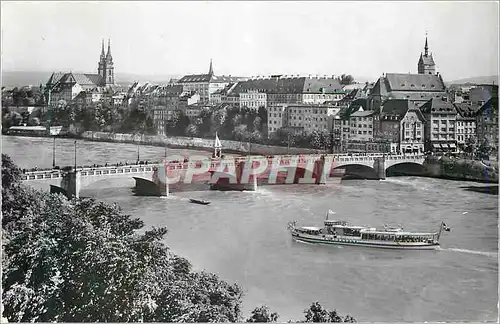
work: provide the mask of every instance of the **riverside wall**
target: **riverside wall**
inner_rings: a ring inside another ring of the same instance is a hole
[[[450,158],[448,157],[442,157],[428,156],[423,164],[424,170],[422,176],[454,180],[473,181],[487,183],[499,183],[498,168],[498,162],[483,161]]]
[[[145,145],[166,146],[173,148],[180,148],[195,149],[213,151],[214,139],[183,137],[169,137],[162,135],[149,135],[114,133],[98,132],[86,131],[82,133],[79,137],[86,140],[107,142],[130,143],[136,143]],[[221,140],[222,152],[230,153],[270,155],[277,154],[314,154],[323,153],[326,151],[312,149],[291,147],[290,148],[278,146],[273,146],[246,142],[242,142],[227,140]]]

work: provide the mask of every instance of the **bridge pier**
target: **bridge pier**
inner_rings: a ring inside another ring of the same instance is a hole
[[[315,175],[315,184],[325,184],[326,182],[325,176],[323,176],[323,170],[325,166],[325,159],[323,155],[319,160],[314,161],[313,175]]]
[[[79,199],[79,194],[81,187],[81,173],[82,172],[73,170],[63,174],[61,181],[60,187],[65,190],[67,198],[70,199],[74,197]]]
[[[374,163],[373,168],[375,171],[378,177],[378,179],[383,180],[387,179],[386,178],[385,162],[385,158],[383,157],[377,157],[375,158],[374,159]]]

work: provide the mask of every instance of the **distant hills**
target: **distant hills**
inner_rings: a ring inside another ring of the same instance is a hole
[[[41,84],[45,85],[52,73],[53,72],[27,71],[2,71],[1,85],[7,87],[7,88],[27,85],[38,86]],[[122,85],[129,85],[136,81],[143,83],[147,82],[156,83],[168,83],[171,78],[178,78],[181,76],[175,75],[143,75],[124,73],[116,73],[116,83]]]
[[[53,72],[29,71],[2,71],[1,85],[9,88],[12,87],[28,85],[37,86],[41,84],[45,84]],[[126,73],[116,73],[116,82],[121,85],[129,85],[136,81],[143,83],[148,82],[162,84],[168,83],[171,78],[180,78],[180,75],[145,75]],[[498,84],[498,76],[482,76],[467,78],[444,82],[447,84],[464,84],[468,83],[477,84]],[[354,77],[357,83],[372,82],[377,81],[367,77]]]
[[[468,78],[460,79],[458,80],[445,82],[445,83],[450,84],[467,84],[465,83],[474,84],[493,84],[493,83],[498,85],[498,77],[497,75],[494,75],[490,76],[481,76]]]

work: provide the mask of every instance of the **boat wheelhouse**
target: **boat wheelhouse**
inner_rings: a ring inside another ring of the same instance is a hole
[[[381,229],[364,226],[356,226],[342,220],[328,220],[329,211],[323,227],[297,227],[295,222],[289,222],[288,228],[295,239],[312,243],[350,245],[385,248],[406,249],[432,249],[439,245],[439,240],[443,230],[448,231],[450,230],[442,221],[438,232],[428,233],[409,232],[403,230],[402,226],[392,227],[385,226]]]

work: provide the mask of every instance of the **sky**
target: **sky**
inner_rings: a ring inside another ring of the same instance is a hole
[[[364,2],[292,1],[244,2],[210,1],[162,2],[103,1],[87,2],[17,2],[1,1],[2,71],[73,71],[96,73],[102,39],[111,39],[111,46],[116,74],[125,73],[148,75],[175,75],[207,73],[211,58],[216,75],[251,76],[276,74],[325,75],[351,74],[358,77],[376,79],[384,73],[416,73],[418,59],[428,33],[429,48],[434,57],[437,69],[446,80],[498,74],[499,28],[498,1],[492,2]]]

